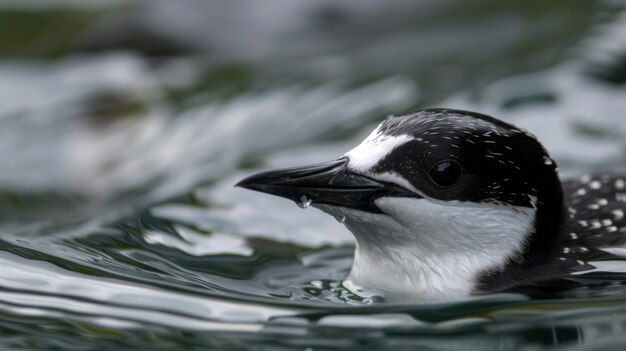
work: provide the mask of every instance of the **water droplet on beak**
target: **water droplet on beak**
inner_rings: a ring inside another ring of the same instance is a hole
[[[304,209],[308,208],[311,204],[312,202],[313,201],[306,196],[307,195],[303,195],[300,197],[300,201],[296,201],[296,205],[301,208]]]

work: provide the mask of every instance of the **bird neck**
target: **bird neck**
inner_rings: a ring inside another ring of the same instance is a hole
[[[558,178],[546,184],[540,190],[541,192],[536,205],[537,209],[534,227],[535,229],[520,256],[527,260],[534,259],[538,259],[549,254],[554,247],[562,240],[563,230],[567,218],[564,203],[562,186]]]
[[[515,208],[492,204],[467,202],[437,203],[425,199],[405,198],[378,198],[375,203],[386,214],[376,214],[346,209],[328,208],[323,210],[332,214],[347,217],[344,223],[357,239],[355,258],[349,278],[355,284],[382,290],[386,296],[402,294],[419,298],[431,299],[460,297],[469,295],[475,285],[477,276],[485,270],[500,270],[508,258],[521,251],[528,234],[532,230],[535,217],[535,208]]]
[[[520,281],[534,281],[548,278],[554,273],[554,267],[549,263],[552,258],[552,253],[565,240],[570,240],[565,229],[568,225],[567,220],[567,212],[564,205],[563,194],[561,183],[557,180],[543,190],[551,196],[541,197],[537,202],[537,212],[533,231],[523,249],[515,256],[509,258],[502,270],[484,270],[477,278],[478,283],[473,293],[507,291],[519,285]]]

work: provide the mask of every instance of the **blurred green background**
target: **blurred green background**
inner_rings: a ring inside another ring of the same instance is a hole
[[[353,236],[331,218],[313,210],[302,211],[289,202],[234,188],[233,183],[256,170],[331,159],[354,147],[385,115],[406,113],[419,108],[441,106],[474,110],[510,121],[535,133],[558,163],[564,178],[591,170],[624,169],[626,156],[626,11],[621,1],[353,0],[263,1],[165,0],[0,0],[0,272],[0,348],[7,349],[319,349],[540,349],[545,348],[620,349],[626,317],[622,289],[614,285],[599,292],[576,291],[576,298],[540,302],[517,296],[500,296],[436,305],[388,305],[357,298],[340,285],[352,262]]]

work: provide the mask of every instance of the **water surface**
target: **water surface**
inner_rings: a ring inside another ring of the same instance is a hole
[[[0,157],[0,348],[59,349],[287,349],[394,348],[472,349],[615,348],[625,342],[626,297],[620,285],[577,291],[574,297],[536,300],[520,295],[495,295],[436,304],[402,303],[355,296],[341,285],[351,265],[354,242],[349,232],[332,218],[312,209],[303,211],[288,201],[232,187],[240,178],[259,170],[333,159],[354,146],[387,114],[400,114],[425,106],[464,108],[491,114],[528,129],[541,139],[565,175],[626,166],[626,50],[626,16],[619,3],[580,1],[530,2],[511,4],[399,1],[383,6],[371,1],[330,6],[320,1],[296,6],[273,0],[277,13],[250,11],[238,6],[188,0],[174,6],[170,1],[120,2],[92,7],[61,0],[36,9],[9,2],[0,10],[2,18],[24,18],[22,36],[0,42]],[[222,16],[184,17],[205,10],[205,6],[217,6]],[[60,41],[40,24],[45,15]],[[114,31],[113,27],[134,28],[127,36]]]

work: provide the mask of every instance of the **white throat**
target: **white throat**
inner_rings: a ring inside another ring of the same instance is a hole
[[[450,201],[446,202],[430,199],[382,197],[374,202],[386,214],[376,214],[343,208],[320,205],[321,209],[335,216],[345,216],[345,225],[355,235],[357,242],[354,262],[348,279],[355,284],[382,291],[388,299],[438,300],[456,298],[470,295],[475,286],[478,275],[485,271],[502,269],[506,262],[521,251],[533,228],[536,209],[499,204]]]

